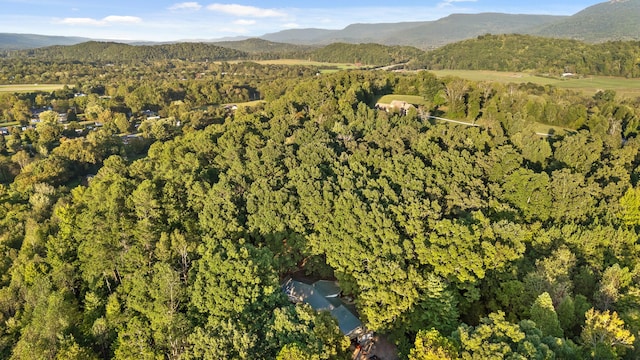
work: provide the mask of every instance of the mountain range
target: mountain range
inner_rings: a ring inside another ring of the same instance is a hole
[[[352,24],[341,30],[305,29],[294,29],[263,35],[261,38],[271,41],[305,45],[326,44],[338,42],[353,43],[377,43],[385,45],[409,45],[424,49],[434,48],[451,43],[489,33],[496,34],[519,33],[531,33],[544,26],[555,23],[565,18],[560,16],[503,14],[504,13],[481,13],[479,14],[454,14],[435,21],[371,24]]]
[[[485,34],[525,34],[549,37],[575,39],[594,43],[615,40],[640,40],[640,27],[637,22],[640,17],[640,0],[610,0],[587,8],[571,16],[530,15],[497,13],[455,14],[434,21],[366,24],[352,24],[340,30],[316,29],[292,29],[263,35],[259,38],[273,42],[312,46],[325,45],[338,42],[347,43],[376,43],[386,45],[406,45],[426,49],[432,49],[451,43]],[[35,48],[54,45],[71,45],[92,40],[80,37],[46,36],[41,35],[0,33],[0,49],[6,50]],[[221,46],[228,39],[206,40],[184,40],[184,42],[214,42]],[[137,41],[129,44],[154,44],[150,42]],[[235,41],[233,46],[241,46]]]

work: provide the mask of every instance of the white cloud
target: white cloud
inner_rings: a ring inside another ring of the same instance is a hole
[[[254,20],[240,19],[233,22],[233,23],[237,25],[252,25],[256,24],[256,21]]]
[[[111,15],[113,16],[108,16],[102,19],[86,18],[65,18],[56,22],[60,24],[71,25],[82,25],[99,26],[103,26],[115,23],[138,23],[142,22],[142,18],[131,16],[119,16]]]
[[[273,9],[260,8],[252,6],[247,6],[235,4],[223,4],[215,3],[208,6],[207,5],[207,9],[218,12],[240,17],[254,17],[258,18],[277,17],[284,17],[288,15],[283,12]]]
[[[168,8],[169,10],[174,11],[186,10],[197,11],[201,9],[202,7],[203,6],[196,2],[182,2],[184,3],[179,3],[175,4]]]
[[[443,1],[437,5],[439,9],[440,8],[441,8],[449,6],[454,6],[455,3],[470,2],[477,2],[477,0],[445,0]]]
[[[108,16],[102,19],[103,22],[108,23],[138,23],[142,22],[142,19],[138,17],[132,16],[119,16],[111,15],[113,16]]]
[[[61,20],[57,23],[63,24],[70,25],[100,25],[100,21],[97,20],[92,18],[65,18]]]
[[[300,28],[300,25],[296,23],[287,23],[282,25],[283,28],[291,29]]]

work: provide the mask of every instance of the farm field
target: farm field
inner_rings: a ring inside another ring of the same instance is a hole
[[[623,78],[595,76],[584,78],[568,79],[550,78],[538,76],[529,73],[521,72],[507,72],[476,70],[437,70],[431,72],[440,77],[445,76],[455,76],[474,81],[491,81],[505,83],[525,83],[529,82],[541,85],[552,85],[559,88],[572,89],[581,91],[587,94],[594,94],[600,90],[615,90],[619,95],[629,97],[636,97],[640,96],[640,80]]]
[[[10,85],[0,85],[0,92],[24,92],[45,91],[52,91],[62,89],[64,86],[64,84],[12,84]]]
[[[274,60],[267,60],[257,61],[257,63],[265,65],[291,65],[312,66],[316,66],[321,68],[321,72],[326,73],[335,72],[340,70],[361,69],[365,67],[359,67],[354,64],[348,63],[332,63],[313,61],[306,60],[300,59],[276,59]]]
[[[411,95],[389,94],[390,95],[385,95],[381,97],[377,100],[377,103],[389,104],[393,101],[404,101],[411,104],[418,105],[427,105],[427,103],[422,96]]]

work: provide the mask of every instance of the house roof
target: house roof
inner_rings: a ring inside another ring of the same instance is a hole
[[[362,327],[362,322],[349,310],[345,306],[341,305],[331,311],[332,316],[338,320],[338,324],[341,331],[344,335],[350,336],[358,332]]]
[[[341,290],[335,282],[331,281],[321,280],[311,285],[291,279],[289,279],[283,283],[282,288],[291,301],[298,303],[303,302],[309,304],[315,311],[330,311],[332,315],[338,322],[339,327],[342,333],[348,336],[357,335],[358,330],[362,328],[362,323],[354,313],[350,309],[349,310],[338,296]]]
[[[323,280],[317,280],[312,286],[320,292],[326,297],[338,297],[341,292],[340,288],[335,281]]]

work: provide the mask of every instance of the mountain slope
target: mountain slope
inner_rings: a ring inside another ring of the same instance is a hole
[[[18,49],[26,49],[43,47],[55,45],[73,45],[91,40],[87,38],[77,37],[52,36],[29,34],[0,33],[0,49],[5,49],[9,50]]]
[[[557,23],[549,25],[536,32],[534,34],[550,37],[556,37],[576,39],[588,42],[601,42],[613,40],[640,40],[640,0],[614,0],[592,6],[578,13]]]
[[[481,13],[479,14],[456,14],[434,21],[393,23],[365,24],[352,24],[341,30],[302,29],[288,30],[262,36],[265,40],[302,44],[327,44],[336,42],[355,43],[378,43],[386,45],[407,45],[422,48],[432,48],[489,33],[527,33],[531,29],[540,27],[565,18],[561,16],[508,14],[496,13]]]
[[[528,33],[531,29],[555,22],[565,17],[558,16],[492,13],[481,13],[477,14],[453,14],[441,19],[423,24],[417,27],[394,33],[386,39],[385,43],[394,43],[415,46],[421,48],[432,48],[490,33],[495,34]]]
[[[213,42],[209,44],[241,51],[252,54],[269,53],[290,53],[306,51],[313,49],[311,46],[297,45],[289,43],[284,43],[274,42],[258,38],[251,38],[246,40],[236,41],[225,41]]]
[[[323,29],[310,28],[306,29],[292,29],[284,30],[279,32],[266,34],[259,37],[268,41],[304,45],[314,45],[323,43],[326,38],[330,37],[330,35],[339,31],[340,30],[331,30]]]

